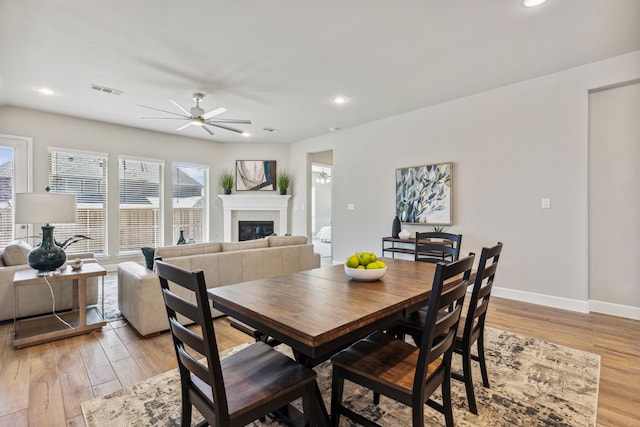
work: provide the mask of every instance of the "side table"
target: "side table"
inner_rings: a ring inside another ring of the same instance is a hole
[[[14,287],[38,285],[42,286],[51,283],[67,280],[73,280],[73,308],[69,311],[65,311],[57,315],[65,321],[61,321],[54,314],[50,314],[31,318],[17,320],[14,315],[14,347],[19,348],[92,332],[100,329],[107,324],[96,307],[87,307],[86,300],[86,282],[89,277],[106,276],[106,270],[97,263],[86,263],[78,270],[73,270],[69,265],[65,269],[52,275],[44,276],[39,276],[35,269],[19,270],[15,272],[13,283]]]

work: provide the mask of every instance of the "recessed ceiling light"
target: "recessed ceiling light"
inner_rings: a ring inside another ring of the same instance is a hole
[[[45,87],[35,89],[40,93],[46,95],[54,95],[55,93],[54,91],[50,89]]]
[[[530,8],[531,7],[535,7],[540,5],[545,2],[547,1],[545,0],[523,0],[522,2],[522,6]]]
[[[250,137],[251,135],[252,134],[246,131],[244,131],[243,133],[242,131],[242,136],[245,137]]]
[[[347,102],[347,98],[343,96],[336,96],[333,100],[334,103],[339,105],[344,104]]]

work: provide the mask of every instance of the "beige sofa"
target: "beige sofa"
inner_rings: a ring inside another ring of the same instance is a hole
[[[271,236],[264,239],[233,243],[211,242],[162,247],[156,248],[155,255],[164,261],[191,271],[197,269],[203,270],[208,288],[237,283],[267,277],[277,276],[320,267],[320,255],[314,252],[312,244],[308,244],[306,236]],[[135,262],[123,262],[118,265],[118,302],[121,313],[141,336],[145,336],[167,330],[169,326],[162,296],[159,280],[155,272]],[[214,309],[212,315],[217,316],[223,314]]]
[[[14,290],[13,279],[15,271],[30,268],[27,263],[27,256],[31,249],[30,245],[21,240],[16,240],[0,251],[0,321],[14,318],[14,306],[16,318],[19,318],[36,315],[52,313],[53,309],[53,300],[50,288],[46,285],[21,286]],[[51,283],[55,300],[55,311],[61,311],[72,308],[73,298],[73,291],[72,280]],[[87,280],[87,304],[92,305],[98,303],[98,278],[94,277]],[[84,262],[97,262],[91,253],[69,255],[69,259],[82,258]]]

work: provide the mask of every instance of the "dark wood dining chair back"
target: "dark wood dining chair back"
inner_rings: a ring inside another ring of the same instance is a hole
[[[460,247],[463,235],[443,232],[416,232],[415,240],[414,257],[415,261],[435,263],[440,262],[448,263],[459,259]]]
[[[345,379],[373,390],[375,396],[380,394],[412,407],[412,426],[424,426],[424,405],[426,404],[444,414],[447,427],[453,426],[453,417],[450,388],[451,361],[454,341],[474,260],[474,253],[469,256],[448,264],[438,262],[427,308],[428,313],[421,340],[418,348],[389,334],[378,331],[359,341],[336,355],[332,358],[333,368],[331,403],[332,422],[334,426],[338,426],[340,415],[344,415],[361,424],[369,426],[378,425],[354,411],[342,405],[343,388]],[[438,387],[442,387],[442,404],[429,398]]]
[[[463,367],[463,374],[453,373],[453,377],[458,380],[464,381],[469,407],[472,413],[477,414],[477,408],[473,386],[471,360],[479,362],[484,387],[490,387],[484,352],[484,333],[485,321],[496,271],[503,246],[503,242],[499,242],[494,246],[489,248],[485,247],[482,250],[472,291],[466,316],[461,322],[457,335],[454,351],[462,355]],[[477,353],[473,355],[472,346],[477,342]]]
[[[221,426],[243,426],[286,405],[299,397],[306,399],[304,406],[311,420],[315,420],[315,405],[311,404],[315,396],[315,373],[310,369],[301,365],[262,342],[255,343],[221,360],[219,356],[203,270],[190,271],[156,260],[156,265],[174,344],[181,381],[182,405],[182,426],[191,426],[192,405],[196,407],[210,425]],[[183,316],[190,321],[179,321],[178,315]],[[183,324],[195,323],[191,328]]]

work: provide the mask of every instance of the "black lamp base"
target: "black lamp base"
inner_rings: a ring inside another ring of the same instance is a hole
[[[66,262],[66,253],[62,248],[55,244],[53,237],[54,226],[44,225],[42,228],[43,239],[41,244],[32,250],[28,255],[28,263],[30,267],[39,271],[39,273],[56,271],[60,267]]]

